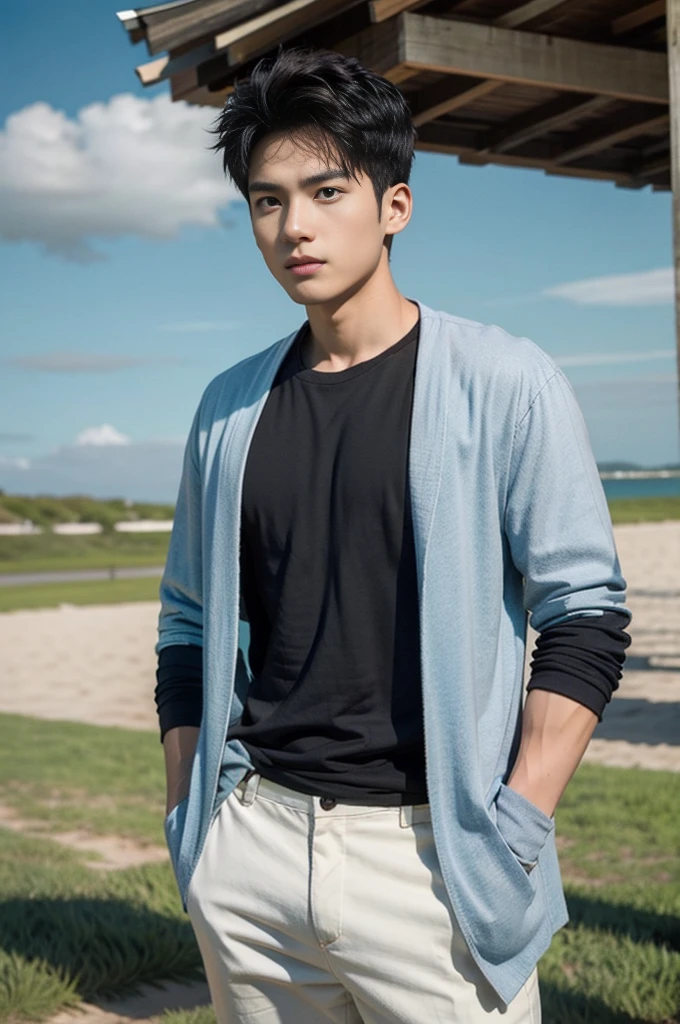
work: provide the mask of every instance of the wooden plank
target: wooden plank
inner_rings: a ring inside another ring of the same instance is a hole
[[[508,28],[515,28],[528,23],[546,14],[556,13],[559,8],[567,6],[570,0],[529,0],[529,1],[494,19],[493,24]]]
[[[429,0],[370,0],[368,5],[369,9],[371,22],[375,23],[379,23],[397,15],[405,11],[410,11],[422,6]]]
[[[278,0],[193,0],[174,11],[169,9],[156,16],[153,9],[143,14],[143,20],[146,27],[147,46],[150,54],[157,54],[163,51],[176,49],[181,46],[196,42],[199,37],[203,39],[262,13],[275,7]]]
[[[635,105],[616,117],[606,119],[605,124],[596,124],[577,134],[551,162],[551,164],[561,164],[571,162],[584,156],[590,155],[644,134],[652,133],[668,126],[669,116],[666,112],[651,114],[650,107],[642,110]]]
[[[455,109],[459,109],[469,103],[502,87],[505,83],[499,80],[487,79],[484,84],[475,88],[468,88],[466,92],[461,92],[453,85],[447,90],[446,82],[436,84],[419,95],[414,120],[416,126],[423,124]],[[538,15],[561,5],[565,0],[531,0],[512,11],[494,20],[493,24],[516,27],[532,19]],[[449,92],[452,100],[450,105],[445,101]],[[385,4],[393,0],[384,0]]]
[[[219,77],[258,54],[265,53],[277,45],[322,24],[337,15],[359,5],[364,0],[289,0],[289,2],[256,18],[247,21],[215,36],[213,46],[215,57],[203,62],[199,76],[204,84]]]
[[[675,283],[676,345],[676,369],[678,377],[678,414],[680,418],[680,0],[667,0],[668,56],[668,65],[670,100],[670,145],[673,223],[674,275]]]
[[[135,67],[135,71],[141,81],[142,85],[147,86],[154,84],[162,80],[163,74],[171,58],[165,56]]]
[[[669,169],[671,165],[672,156],[670,152],[654,159],[646,161],[640,164],[636,169],[636,175],[641,178],[651,177]]]
[[[452,82],[445,79],[422,91],[416,96],[411,108],[413,124],[417,127],[462,107],[500,88],[504,83],[494,80],[488,80],[471,84],[470,79],[463,84],[458,80]]]
[[[213,37],[207,42],[193,48],[186,45],[171,53],[171,59],[164,67],[154,60],[136,69],[140,78],[146,85],[170,78],[191,67],[199,68],[198,79],[202,85],[224,76],[231,67],[242,64],[253,56],[269,49],[274,45],[326,21],[341,11],[345,11],[357,6],[362,0],[290,0],[287,4],[245,21]]]
[[[224,105],[226,100],[233,90],[235,86],[231,85],[224,89],[217,91],[210,91],[206,86],[200,86],[177,97],[173,96],[173,100],[177,98],[196,105],[217,107],[221,109]]]
[[[615,36],[624,34],[635,30],[657,19],[665,16],[666,10],[666,0],[654,0],[654,1],[612,21],[610,25],[610,30]]]
[[[398,19],[391,19],[382,23],[370,26],[361,32],[340,42],[331,48],[349,56],[355,57],[363,64],[379,74],[387,76],[399,69],[403,63],[400,45],[401,34]],[[413,73],[411,68],[408,73]]]
[[[567,125],[579,117],[607,106],[613,101],[608,97],[597,96],[585,98],[571,94],[566,94],[508,120],[499,128],[489,130],[481,147],[482,151],[506,152],[551,131]]]
[[[603,168],[550,166],[548,162],[547,144],[534,143],[531,152],[520,155],[497,153],[480,154],[477,148],[476,133],[467,131],[452,130],[440,123],[430,123],[422,128],[415,149],[463,156],[472,163],[487,162],[495,165],[531,168],[562,176],[595,180],[628,182],[631,178],[629,171]]]
[[[462,74],[576,92],[607,95],[626,100],[668,104],[668,74],[666,57],[662,54],[550,36],[537,33],[430,17],[407,12],[384,24],[400,23],[400,42],[405,62],[420,70]]]

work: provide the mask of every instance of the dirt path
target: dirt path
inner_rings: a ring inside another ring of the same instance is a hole
[[[210,1004],[210,997],[207,983],[195,983],[191,984],[170,982],[161,987],[143,986],[140,994],[122,999],[108,1000],[95,1003],[81,1003],[78,1008],[62,1011],[49,1019],[48,1024],[130,1024],[155,1018],[168,1010],[189,1010]]]

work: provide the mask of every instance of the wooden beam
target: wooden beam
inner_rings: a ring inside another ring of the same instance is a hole
[[[423,127],[415,147],[418,150],[446,153],[464,157],[470,163],[488,163],[504,166],[531,168],[562,176],[605,181],[628,182],[631,178],[630,171],[604,168],[553,166],[549,165],[549,149],[548,144],[538,142],[531,144],[529,151],[521,155],[498,153],[481,154],[477,148],[479,133],[451,128],[441,123],[431,123]]]
[[[431,121],[454,110],[459,109],[479,98],[489,94],[501,87],[503,83],[496,80],[488,80],[471,84],[469,79],[463,83],[459,80],[452,81],[445,79],[422,91],[416,96],[412,105],[412,120],[416,127]]]
[[[524,3],[510,11],[493,19],[494,24],[508,28],[515,28],[527,24],[544,15],[551,13],[556,13],[559,8],[567,6],[570,0],[530,0]]]
[[[248,21],[215,37],[214,44],[216,53],[223,51],[228,66],[233,67],[259,52],[266,50],[279,43],[284,42],[301,31],[306,30],[326,20],[343,9],[353,5],[358,0],[294,0],[289,2],[257,18]]]
[[[612,21],[610,25],[610,31],[615,36],[631,32],[653,21],[666,16],[666,0],[654,0],[654,1]]]
[[[348,56],[355,57],[363,64],[379,74],[387,76],[401,73],[403,63],[401,45],[401,28],[398,19],[391,19],[381,23],[370,26],[350,38],[342,40],[332,48]],[[395,81],[394,77],[389,80]],[[408,69],[411,75],[412,70]]]
[[[566,94],[510,119],[499,128],[489,130],[481,147],[481,151],[506,152],[538,137],[572,122],[577,118],[610,105],[612,101],[609,97],[598,96],[585,98],[571,94]]]
[[[215,36],[213,41],[214,57],[200,64],[199,79],[203,85],[221,77],[231,69],[237,67],[253,57],[265,53],[274,47],[316,27],[341,13],[359,5],[364,0],[289,0],[289,2],[256,18],[247,21]]]
[[[371,0],[368,5],[370,14],[370,19],[372,23],[380,23],[405,11],[411,11],[424,5],[429,0]]]
[[[680,418],[680,0],[667,0],[668,58],[668,66],[671,122],[670,141],[673,225],[676,331],[676,369],[678,380],[678,414]]]
[[[136,67],[135,71],[143,86],[147,86],[155,84],[161,81],[165,70],[170,60],[168,56],[159,58]]]
[[[654,176],[662,172],[670,169],[671,165],[671,154],[670,152],[653,160],[649,160],[642,163],[635,169],[636,176],[642,178],[646,178]]]
[[[668,77],[667,62],[664,55],[622,47],[598,44],[522,31],[407,13],[385,24],[399,23],[404,62],[420,70],[460,74],[575,92],[607,95],[626,100],[668,104]]]
[[[277,0],[194,0],[175,9],[170,5],[166,8],[151,9],[140,13],[145,28],[148,51],[151,55],[185,46],[207,38],[275,7]]]
[[[556,156],[551,160],[551,164],[564,164],[611,147],[639,136],[657,131],[668,126],[669,116],[666,112],[652,114],[649,107],[642,110],[636,106],[626,110],[617,117],[608,119],[604,124],[596,124],[576,134]]]
[[[417,103],[414,109],[414,124],[418,126],[464,106],[502,87],[505,83],[501,80],[489,79],[475,87],[466,86],[463,91],[454,83],[447,85],[446,81],[438,83],[420,93],[417,98]],[[539,6],[542,12],[564,2],[564,0],[532,0],[509,13],[494,20],[493,24],[504,24],[509,17],[513,26],[521,25],[526,20],[532,20]],[[408,3],[408,0],[378,0],[393,7],[402,3]]]

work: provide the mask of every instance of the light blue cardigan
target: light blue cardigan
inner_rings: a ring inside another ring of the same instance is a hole
[[[600,615],[609,608],[629,613],[607,505],[585,427],[570,384],[551,358],[528,339],[514,337],[499,329],[431,309],[419,302],[421,317],[409,452],[409,473],[419,592],[422,678],[428,789],[436,847],[451,904],[475,961],[505,1003],[513,999],[568,917],[556,850],[554,820],[505,784],[516,757],[521,723],[527,610],[536,631],[574,615]],[[296,331],[213,378],[203,393],[189,433],[168,556],[160,588],[159,651],[170,644],[203,644],[204,704],[188,797],[172,810],[164,825],[184,910],[187,889],[217,808],[252,764],[240,741],[225,742],[228,724],[240,718],[250,677],[240,640],[239,536],[242,483],[249,444],[278,368],[295,336]],[[520,861],[537,864],[529,873]]]

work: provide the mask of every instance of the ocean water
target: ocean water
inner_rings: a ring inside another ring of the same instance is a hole
[[[680,477],[672,478],[644,479],[610,479],[602,481],[607,499],[630,498],[661,497],[680,496]]]

